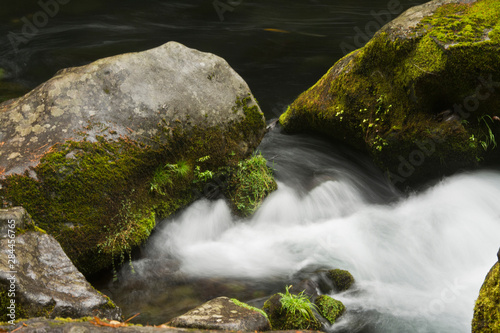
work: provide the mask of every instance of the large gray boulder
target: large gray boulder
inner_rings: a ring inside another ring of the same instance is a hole
[[[85,66],[61,70],[51,79],[20,98],[0,104],[0,201],[10,206],[24,206],[43,229],[55,236],[65,251],[81,272],[88,275],[110,266],[113,257],[123,259],[123,255],[146,240],[158,221],[191,202],[197,194],[194,184],[202,188],[208,176],[223,167],[236,165],[256,148],[265,132],[264,117],[247,84],[221,57],[194,50],[173,41],[154,49],[102,59]]]
[[[233,301],[226,297],[218,297],[182,315],[171,320],[168,324],[175,327],[204,329],[215,330],[250,331],[266,331],[271,329],[268,319],[262,313],[236,305]]]
[[[24,220],[29,219],[29,215],[25,212],[21,215],[22,208],[8,210],[0,210],[0,223],[3,231],[5,226],[12,231],[1,235],[0,244],[0,280],[2,304],[14,305],[14,311],[7,311],[15,315],[0,319],[3,321],[37,316],[78,318],[86,316],[96,316],[113,319],[121,319],[121,311],[111,300],[95,290],[75,267],[66,255],[57,241],[51,236],[39,231],[26,231],[35,228],[32,224],[22,224]]]
[[[109,139],[116,139],[122,136],[148,144],[157,143],[164,144],[169,142],[170,134],[176,129],[189,130],[195,128],[229,127],[246,119],[245,111],[241,101],[251,95],[248,85],[223,59],[215,55],[194,50],[175,42],[171,42],[144,52],[125,54],[99,60],[85,66],[61,70],[53,78],[22,97],[0,105],[0,170],[4,169],[4,175],[23,172],[29,166],[37,165],[40,160],[34,157],[41,156],[55,144],[83,135],[90,141],[96,140],[96,136],[105,136]],[[240,149],[244,154],[259,142],[264,132],[264,126],[253,128],[254,136],[237,138]],[[248,101],[249,107],[256,106],[255,101],[251,96]]]

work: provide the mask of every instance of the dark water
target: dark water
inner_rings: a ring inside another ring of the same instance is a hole
[[[266,1],[232,0],[159,1],[107,0],[41,0],[46,6],[40,6],[36,0],[3,1],[0,13],[0,68],[5,69],[5,78],[32,88],[54,75],[59,69],[86,64],[100,58],[127,52],[145,50],[173,40],[203,51],[211,52],[225,58],[236,71],[247,81],[268,118],[277,117],[296,96],[316,82],[347,51],[362,44],[374,30],[403,10],[426,1],[368,0],[313,0],[293,1],[271,0]]]

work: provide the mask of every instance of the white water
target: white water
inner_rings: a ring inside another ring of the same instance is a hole
[[[332,331],[355,332],[469,332],[475,299],[486,274],[496,260],[496,253],[500,244],[500,173],[483,171],[449,178],[422,193],[387,204],[368,203],[362,187],[346,178],[324,181],[305,194],[280,182],[278,191],[272,194],[252,219],[243,221],[234,219],[224,201],[198,201],[174,220],[164,224],[149,246],[157,256],[173,256],[181,261],[181,270],[189,276],[267,279],[276,278],[285,279],[304,268],[317,266],[348,269],[357,281],[353,290],[333,296],[345,303],[348,313],[332,327]]]

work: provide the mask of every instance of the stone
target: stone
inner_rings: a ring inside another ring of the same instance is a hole
[[[270,324],[266,317],[259,312],[237,305],[227,297],[218,297],[178,317],[172,319],[168,324],[175,327],[217,330],[250,331],[265,331],[270,330]]]
[[[153,139],[159,135],[160,143],[165,143],[160,134],[165,131],[170,133],[180,126],[183,130],[199,126],[203,128],[218,127],[228,127],[245,119],[243,107],[235,104],[251,95],[249,87],[237,73],[220,57],[192,49],[175,42],[169,42],[159,47],[143,52],[125,54],[98,60],[88,65],[61,70],[51,79],[20,98],[8,101],[0,106],[0,167],[4,176],[14,173],[21,173],[38,164],[42,155],[51,150],[54,144],[81,136],[90,141],[95,141],[97,136],[106,136],[110,139],[116,139],[122,136],[148,144],[154,143]],[[253,128],[254,135],[237,139],[238,146],[247,154],[250,148],[257,145],[265,131],[265,122]],[[250,96],[249,105],[256,106],[256,101]],[[264,121],[263,116],[257,108],[260,120]]]
[[[338,61],[316,84],[298,97],[280,118],[280,122],[287,133],[310,132],[323,135],[333,142],[341,141],[358,150],[368,153],[396,187],[404,190],[418,187],[422,184],[465,169],[473,169],[483,164],[499,164],[500,160],[495,138],[500,134],[500,69],[497,65],[500,60],[500,6],[496,0],[436,0],[410,9],[380,29],[364,47],[354,51]]]
[[[8,233],[9,228],[12,230],[16,228],[22,229],[26,229],[30,225],[34,225],[31,217],[26,211],[23,207],[13,207],[9,209],[0,209],[0,238],[7,238],[9,234]]]
[[[351,274],[351,273],[346,270],[337,269],[333,269],[328,271],[327,275],[329,279],[333,282],[333,286],[336,291],[340,292],[348,290],[353,284],[355,282],[354,278]]]
[[[23,96],[0,104],[0,201],[4,207],[24,206],[39,226],[55,237],[80,271],[87,276],[111,266],[113,258],[120,260],[146,241],[157,222],[167,217],[196,199],[211,183],[201,175],[215,174],[217,170],[236,165],[255,149],[265,133],[265,119],[247,84],[221,57],[195,50],[173,41],[150,50],[105,58],[84,66],[61,70],[54,77]]]
[[[318,309],[319,314],[326,318],[330,324],[334,324],[337,319],[345,312],[345,307],[343,303],[327,295],[322,295],[315,299],[315,303]]]
[[[0,242],[0,284],[2,292],[0,292],[2,306],[15,300],[15,318],[19,319],[29,317],[44,316],[52,318],[59,317],[79,318],[86,316],[95,316],[116,319],[121,319],[121,311],[111,300],[95,290],[75,267],[66,255],[57,241],[51,236],[39,231],[29,231],[23,230],[18,227],[15,231],[14,237],[1,237]],[[29,215],[22,209],[12,209],[9,218],[9,210],[2,210],[1,215],[10,221],[16,218],[20,221],[28,219]],[[0,321],[7,321],[13,319],[3,317]],[[3,229],[6,220],[0,220]]]
[[[487,275],[481,288],[475,304],[474,313],[472,323],[472,333],[491,333],[500,332],[500,262],[497,262],[491,269]]]
[[[316,317],[311,308],[301,308],[305,312],[297,311],[293,312],[283,306],[281,302],[282,295],[278,294],[273,294],[264,304],[263,309],[267,314],[273,330],[319,330],[322,326],[321,321]]]

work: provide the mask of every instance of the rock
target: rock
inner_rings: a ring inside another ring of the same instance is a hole
[[[297,98],[280,118],[280,122],[286,132],[309,132],[321,134],[335,141],[342,141],[356,149],[368,152],[396,186],[405,189],[460,170],[474,168],[480,164],[500,162],[495,139],[500,133],[500,124],[496,120],[500,114],[500,54],[498,50],[500,42],[500,8],[497,1],[453,0],[436,0],[410,9],[382,28],[364,47],[349,54],[340,60],[312,87]]]
[[[315,299],[315,303],[318,309],[318,311],[322,316],[328,320],[330,324],[334,324],[338,317],[339,317],[345,312],[345,307],[342,302],[336,300],[329,296],[325,295],[322,295]]]
[[[0,326],[0,329],[8,330],[22,328],[21,330],[15,332],[32,333],[50,332],[53,333],[89,333],[98,332],[111,333],[115,332],[138,333],[154,333],[158,332],[171,333],[181,333],[186,332],[195,333],[199,333],[203,332],[208,333],[208,331],[179,329],[160,325],[161,326],[144,326],[146,327],[132,325],[114,328],[116,327],[97,326],[91,322],[91,318],[83,318],[75,320],[59,319],[32,318],[34,319],[24,320],[12,326]]]
[[[265,303],[263,309],[267,314],[273,330],[319,330],[322,326],[320,321],[315,316],[311,308],[303,308],[303,311],[297,311],[293,312],[283,306],[281,302],[282,295],[278,294],[273,294]]]
[[[209,333],[214,331],[193,329],[185,329],[169,327],[165,325],[154,326],[135,326],[131,325],[123,327],[113,328],[115,327],[97,326],[90,322],[90,318],[85,318],[73,321],[68,320],[54,319],[35,318],[18,323],[13,326],[8,325],[4,326],[0,326],[0,329],[9,330],[21,328],[23,329],[15,332],[30,333],[40,333],[44,332],[59,333],[90,333],[95,332],[112,333],[116,332],[135,333],[154,333],[158,332],[167,333]],[[292,333],[300,333],[300,331],[296,332],[289,332]]]
[[[498,262],[500,262],[500,248],[497,254]]]
[[[337,269],[333,269],[328,271],[327,275],[329,279],[333,282],[333,286],[335,290],[339,292],[344,291],[349,289],[355,281],[353,275],[352,277],[351,273],[345,270]]]
[[[28,228],[28,226],[33,226],[34,224],[30,215],[26,211],[23,207],[15,207],[8,209],[0,209],[0,238],[8,238],[9,234],[8,229],[15,230],[15,228],[24,229]],[[15,227],[8,227],[13,226]]]
[[[269,322],[266,317],[259,312],[242,307],[237,305],[227,297],[218,297],[182,315],[171,320],[168,324],[175,327],[204,329],[217,330],[252,331],[261,331],[270,330]]]
[[[196,51],[173,41],[154,49],[102,59],[85,66],[62,70],[49,80],[22,97],[0,104],[0,202],[26,207],[40,227],[56,237],[65,251],[81,272],[88,275],[110,266],[113,258],[121,258],[146,240],[158,221],[195,200],[194,183],[201,187],[211,179],[204,172],[214,172],[220,168],[235,165],[250,154],[259,143],[265,132],[265,120],[248,86],[224,60],[214,55]]]
[[[500,332],[500,262],[497,262],[491,269],[487,275],[483,284],[480,290],[479,296],[475,303],[474,314],[472,322],[472,333],[491,333]]]
[[[23,220],[29,220],[29,216],[24,209],[18,208],[10,210],[1,210],[0,214],[7,219],[0,220],[3,231],[5,222],[16,220],[22,222],[14,228],[15,233],[9,233],[9,237],[0,239],[0,285],[2,286],[0,294],[2,308],[4,308],[14,300],[15,310],[15,318],[8,317],[1,318],[0,321],[40,316],[77,318],[87,316],[97,316],[112,319],[121,319],[121,310],[108,298],[98,292],[87,282],[82,274],[75,268],[58,243],[53,237],[38,231],[28,231],[19,229]]]

